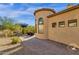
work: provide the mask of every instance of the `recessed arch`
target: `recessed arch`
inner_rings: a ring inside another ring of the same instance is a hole
[[[38,33],[43,33],[44,25],[44,21],[42,17],[41,16],[38,20]]]

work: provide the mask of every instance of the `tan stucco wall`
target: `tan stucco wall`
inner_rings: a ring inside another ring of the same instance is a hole
[[[70,45],[77,45],[79,49],[79,9],[75,9],[75,10],[64,13],[53,17],[48,18],[48,37],[51,41],[52,40],[63,43]],[[77,19],[77,27],[68,27],[68,20],[74,20],[72,19]],[[58,22],[60,22],[61,21],[65,21],[65,27],[63,28],[58,27]],[[52,23],[55,22],[57,23],[57,26],[54,28],[52,28]]]
[[[36,37],[42,39],[48,39],[48,27],[47,29],[48,25],[48,22],[47,17],[49,14],[53,14],[53,12],[44,10],[42,11],[40,11],[35,14],[36,23],[35,21],[37,28],[36,26],[37,30],[36,32],[37,32],[36,34],[35,32]],[[43,34],[38,33],[38,26],[38,21],[40,17],[42,17],[44,21],[44,25],[43,28],[44,26],[43,33]]]

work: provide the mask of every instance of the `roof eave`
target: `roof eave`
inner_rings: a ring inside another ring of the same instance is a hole
[[[46,16],[49,18],[55,16],[68,12],[79,8],[79,4],[77,5],[72,7],[61,11],[57,13],[49,15],[50,16]]]
[[[41,8],[43,9],[39,9],[34,12],[34,16],[37,12],[45,10],[47,11],[50,11],[54,13],[56,13],[54,10],[46,8]]]

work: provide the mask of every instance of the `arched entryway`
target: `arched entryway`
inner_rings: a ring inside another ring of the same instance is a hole
[[[39,17],[38,24],[38,33],[41,33],[41,35],[44,31],[43,32],[44,28],[44,21],[42,17],[40,19]]]

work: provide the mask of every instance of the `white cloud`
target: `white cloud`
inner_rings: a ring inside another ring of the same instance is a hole
[[[14,18],[18,17],[22,15],[33,15],[33,14],[36,9],[40,9],[44,7],[40,6],[42,7],[29,7],[28,9],[22,10],[22,8],[21,8],[17,10],[13,10],[9,7],[13,7],[14,4],[12,3],[8,4],[0,4],[0,16],[5,16],[9,17]]]
[[[8,6],[4,7],[6,9],[4,10],[0,10],[0,16],[4,16],[11,17],[13,18],[18,17],[22,15],[33,15],[34,11],[37,9],[43,8],[41,7],[36,8],[38,7],[35,8],[30,8],[23,10],[19,10],[21,9],[15,10],[8,9],[5,7],[9,7]],[[3,5],[2,4],[2,6],[3,6]]]
[[[33,15],[34,11],[37,9],[43,8],[41,7],[29,7],[28,9],[22,10],[22,8],[21,8],[17,10],[13,10],[9,8],[11,7],[15,4],[11,3],[9,4],[0,4],[0,16],[4,16],[13,17],[11,18],[17,17],[23,15]]]
[[[10,3],[10,6],[13,6],[14,4],[15,3]]]
[[[4,5],[6,4],[0,4],[0,16],[5,16],[13,18],[18,17],[22,15],[33,15],[34,11],[37,9],[43,8],[41,7],[29,7],[28,9],[22,10],[22,8],[21,8],[17,10],[13,10],[9,8],[11,7],[15,4],[11,3],[9,4]]]
[[[12,10],[0,11],[1,13],[9,17],[17,17],[23,15],[33,15],[35,8],[29,8],[27,9],[22,11],[20,10]]]
[[[5,16],[12,17],[16,17],[27,14],[30,15],[32,14],[28,11],[26,9],[25,11],[15,10],[0,10],[0,16]]]
[[[32,15],[32,12],[29,10],[19,11],[21,10],[13,10],[15,11],[10,11],[12,12],[7,15],[10,17],[16,17],[24,15]]]

